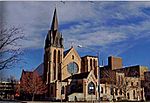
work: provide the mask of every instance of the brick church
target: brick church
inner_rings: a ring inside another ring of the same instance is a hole
[[[130,101],[140,101],[149,100],[150,93],[149,92],[150,90],[149,85],[150,83],[148,75],[149,75],[148,68],[148,67],[143,66],[139,65],[124,67],[123,65],[122,58],[114,57],[112,56],[108,57],[108,65],[103,66],[99,67],[98,62],[98,57],[96,56],[87,55],[81,58],[73,46],[71,47],[67,50],[64,49],[63,38],[63,36],[61,32],[60,34],[57,16],[56,10],[55,8],[50,30],[48,30],[48,31],[45,42],[44,53],[44,62],[41,64],[33,71],[32,72],[26,71],[23,70],[21,78],[23,78],[23,76],[27,74],[31,75],[35,71],[36,72],[41,76],[39,77],[43,77],[44,83],[48,86],[47,90],[46,99],[56,101],[56,100],[69,101],[95,101],[99,100],[104,101],[123,101],[121,100]],[[100,78],[100,82],[98,78],[98,76]],[[100,72],[98,73],[99,68]],[[22,82],[22,79],[19,81]],[[97,88],[100,87],[100,89]]]
[[[45,42],[45,46],[44,51],[45,49],[44,58],[44,70],[43,77],[45,82],[48,87],[48,91],[47,95],[49,99],[50,98],[54,100],[63,100],[72,101],[76,100],[79,101],[83,101],[88,100],[86,101],[94,100],[98,100],[99,96],[98,91],[98,58],[95,56],[89,56],[89,55],[82,57],[81,58],[73,46],[69,49],[65,51],[64,52],[63,36],[60,32],[59,30],[59,26],[58,22],[56,9],[55,9],[51,26],[50,30],[48,30],[47,36]]]

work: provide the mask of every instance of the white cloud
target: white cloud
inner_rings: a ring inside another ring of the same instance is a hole
[[[43,38],[41,33],[44,31],[46,36],[46,34],[47,32],[50,27],[50,24],[52,19],[53,11],[55,7],[56,4],[57,6],[57,8],[59,23],[64,23],[72,21],[77,21],[83,19],[83,17],[89,18],[87,17],[92,17],[92,12],[89,6],[89,5],[78,2],[77,1],[73,7],[74,2],[68,2],[64,4],[60,2],[3,2],[2,4],[4,8],[3,9],[3,14],[2,12],[3,18],[3,22],[5,22],[9,25],[15,25],[20,26],[24,29],[25,35],[25,36],[31,40],[31,41],[24,42],[26,41],[21,42],[24,44],[24,48],[32,48],[34,47],[39,48],[43,47],[44,36]],[[89,16],[87,16],[87,13],[90,12]],[[82,12],[82,13],[79,12],[83,11]]]
[[[74,46],[81,43],[87,46],[100,46],[104,48],[106,46],[120,42],[124,42],[127,40],[132,38],[136,40],[145,37],[149,37],[150,34],[149,29],[150,25],[149,23],[150,19],[149,15],[143,12],[142,12],[141,8],[145,8],[150,7],[150,2],[96,2],[92,3],[88,2],[64,2],[66,3],[58,2],[4,2],[3,5],[3,12],[2,14],[4,19],[3,20],[12,25],[21,25],[24,29],[26,37],[30,39],[31,40],[26,42],[24,41],[21,43],[24,44],[24,48],[43,48],[44,42],[45,37],[50,26],[55,6],[57,7],[57,11],[59,23],[61,26],[66,25],[68,26],[61,31],[63,34],[65,42],[65,47],[68,48],[71,44],[71,42],[74,42]],[[111,19],[128,21],[129,19],[133,19],[133,17],[142,17],[145,19],[138,24],[130,23],[124,23],[121,25],[117,24],[114,26],[109,25],[109,23],[113,23],[115,21],[111,21]],[[127,46],[127,44],[122,44],[122,47]],[[147,34],[143,34],[141,33],[145,33],[145,30]],[[118,48],[117,45],[116,48]],[[121,47],[120,45],[119,48]]]

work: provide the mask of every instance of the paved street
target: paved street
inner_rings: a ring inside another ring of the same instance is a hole
[[[15,101],[0,101],[0,103],[92,103],[90,102],[57,102],[43,101],[17,101],[19,102]],[[111,103],[109,102],[99,102],[102,103]],[[92,102],[95,103],[100,103],[98,102]],[[139,103],[139,102],[133,102],[135,103]],[[143,103],[141,101],[140,103]],[[113,102],[112,101],[112,103],[113,103]],[[145,103],[145,102],[144,101],[144,103]],[[148,103],[149,103],[149,102],[148,101]]]
[[[43,101],[0,101],[0,103],[73,103],[71,102],[57,102]],[[92,103],[90,102],[72,102],[75,103]],[[100,103],[98,102],[92,102],[95,103]],[[106,103],[108,103],[107,101]]]
[[[0,101],[0,103],[62,103],[60,102],[55,102],[43,101],[17,101],[19,102],[13,101]],[[75,103],[92,103],[90,102],[72,102]],[[71,102],[61,102],[64,103],[73,103]],[[93,103],[97,103],[99,102],[95,102]]]

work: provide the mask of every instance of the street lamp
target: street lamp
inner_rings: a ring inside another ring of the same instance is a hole
[[[78,45],[79,48],[83,48],[83,46],[82,45]]]
[[[99,99],[98,99],[100,102],[100,76],[99,63],[100,60],[99,59],[100,51],[98,51],[92,48],[86,47],[81,46],[83,45],[79,45],[76,47],[82,48],[86,48],[91,50],[92,51],[96,52],[98,59],[98,95]]]

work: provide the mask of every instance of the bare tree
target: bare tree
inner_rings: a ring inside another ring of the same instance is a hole
[[[101,75],[100,73],[101,77],[101,83],[105,83],[105,85],[107,87],[110,87],[111,89],[111,93],[109,93],[113,96],[113,100],[115,95],[114,93],[114,90],[116,86],[115,87],[116,81],[116,75],[115,71],[110,70],[112,69],[106,68],[108,69],[104,68],[105,69],[101,70]],[[108,85],[106,85],[106,84],[110,84]]]
[[[121,84],[117,84],[116,83],[115,88],[123,91],[121,92],[124,94],[124,98],[127,100],[128,99],[127,94],[128,92],[134,90],[139,90],[137,89],[141,87],[140,85],[139,87],[140,82],[137,86],[137,83],[136,85],[134,84],[138,81],[139,82],[139,78],[129,77],[125,77],[124,76],[123,81]]]
[[[5,78],[5,71],[1,70],[0,73],[0,82],[2,82]]]
[[[139,81],[140,81],[140,78],[134,77],[129,77],[125,76],[125,74],[129,74],[129,69],[125,70],[114,71],[109,69],[105,69],[102,71],[101,72],[103,76],[101,79],[101,81],[106,83],[110,84],[112,89],[110,90],[112,90],[111,93],[113,96],[113,100],[115,96],[115,92],[114,89],[122,91],[121,92],[121,94],[123,94],[125,99],[127,99],[127,96],[126,96],[129,91],[136,89],[136,90],[140,87],[141,87],[140,85],[142,84],[138,83],[138,85],[132,85],[132,83]],[[118,78],[117,79],[117,75],[116,74],[118,73],[122,73],[123,75]]]
[[[19,43],[20,41],[24,39],[24,37],[22,29],[19,27],[11,26],[13,27],[9,27],[3,26],[1,23],[0,30],[0,70],[5,69],[9,69],[14,67],[16,63],[17,63],[21,60],[20,55],[22,55],[21,46]]]

